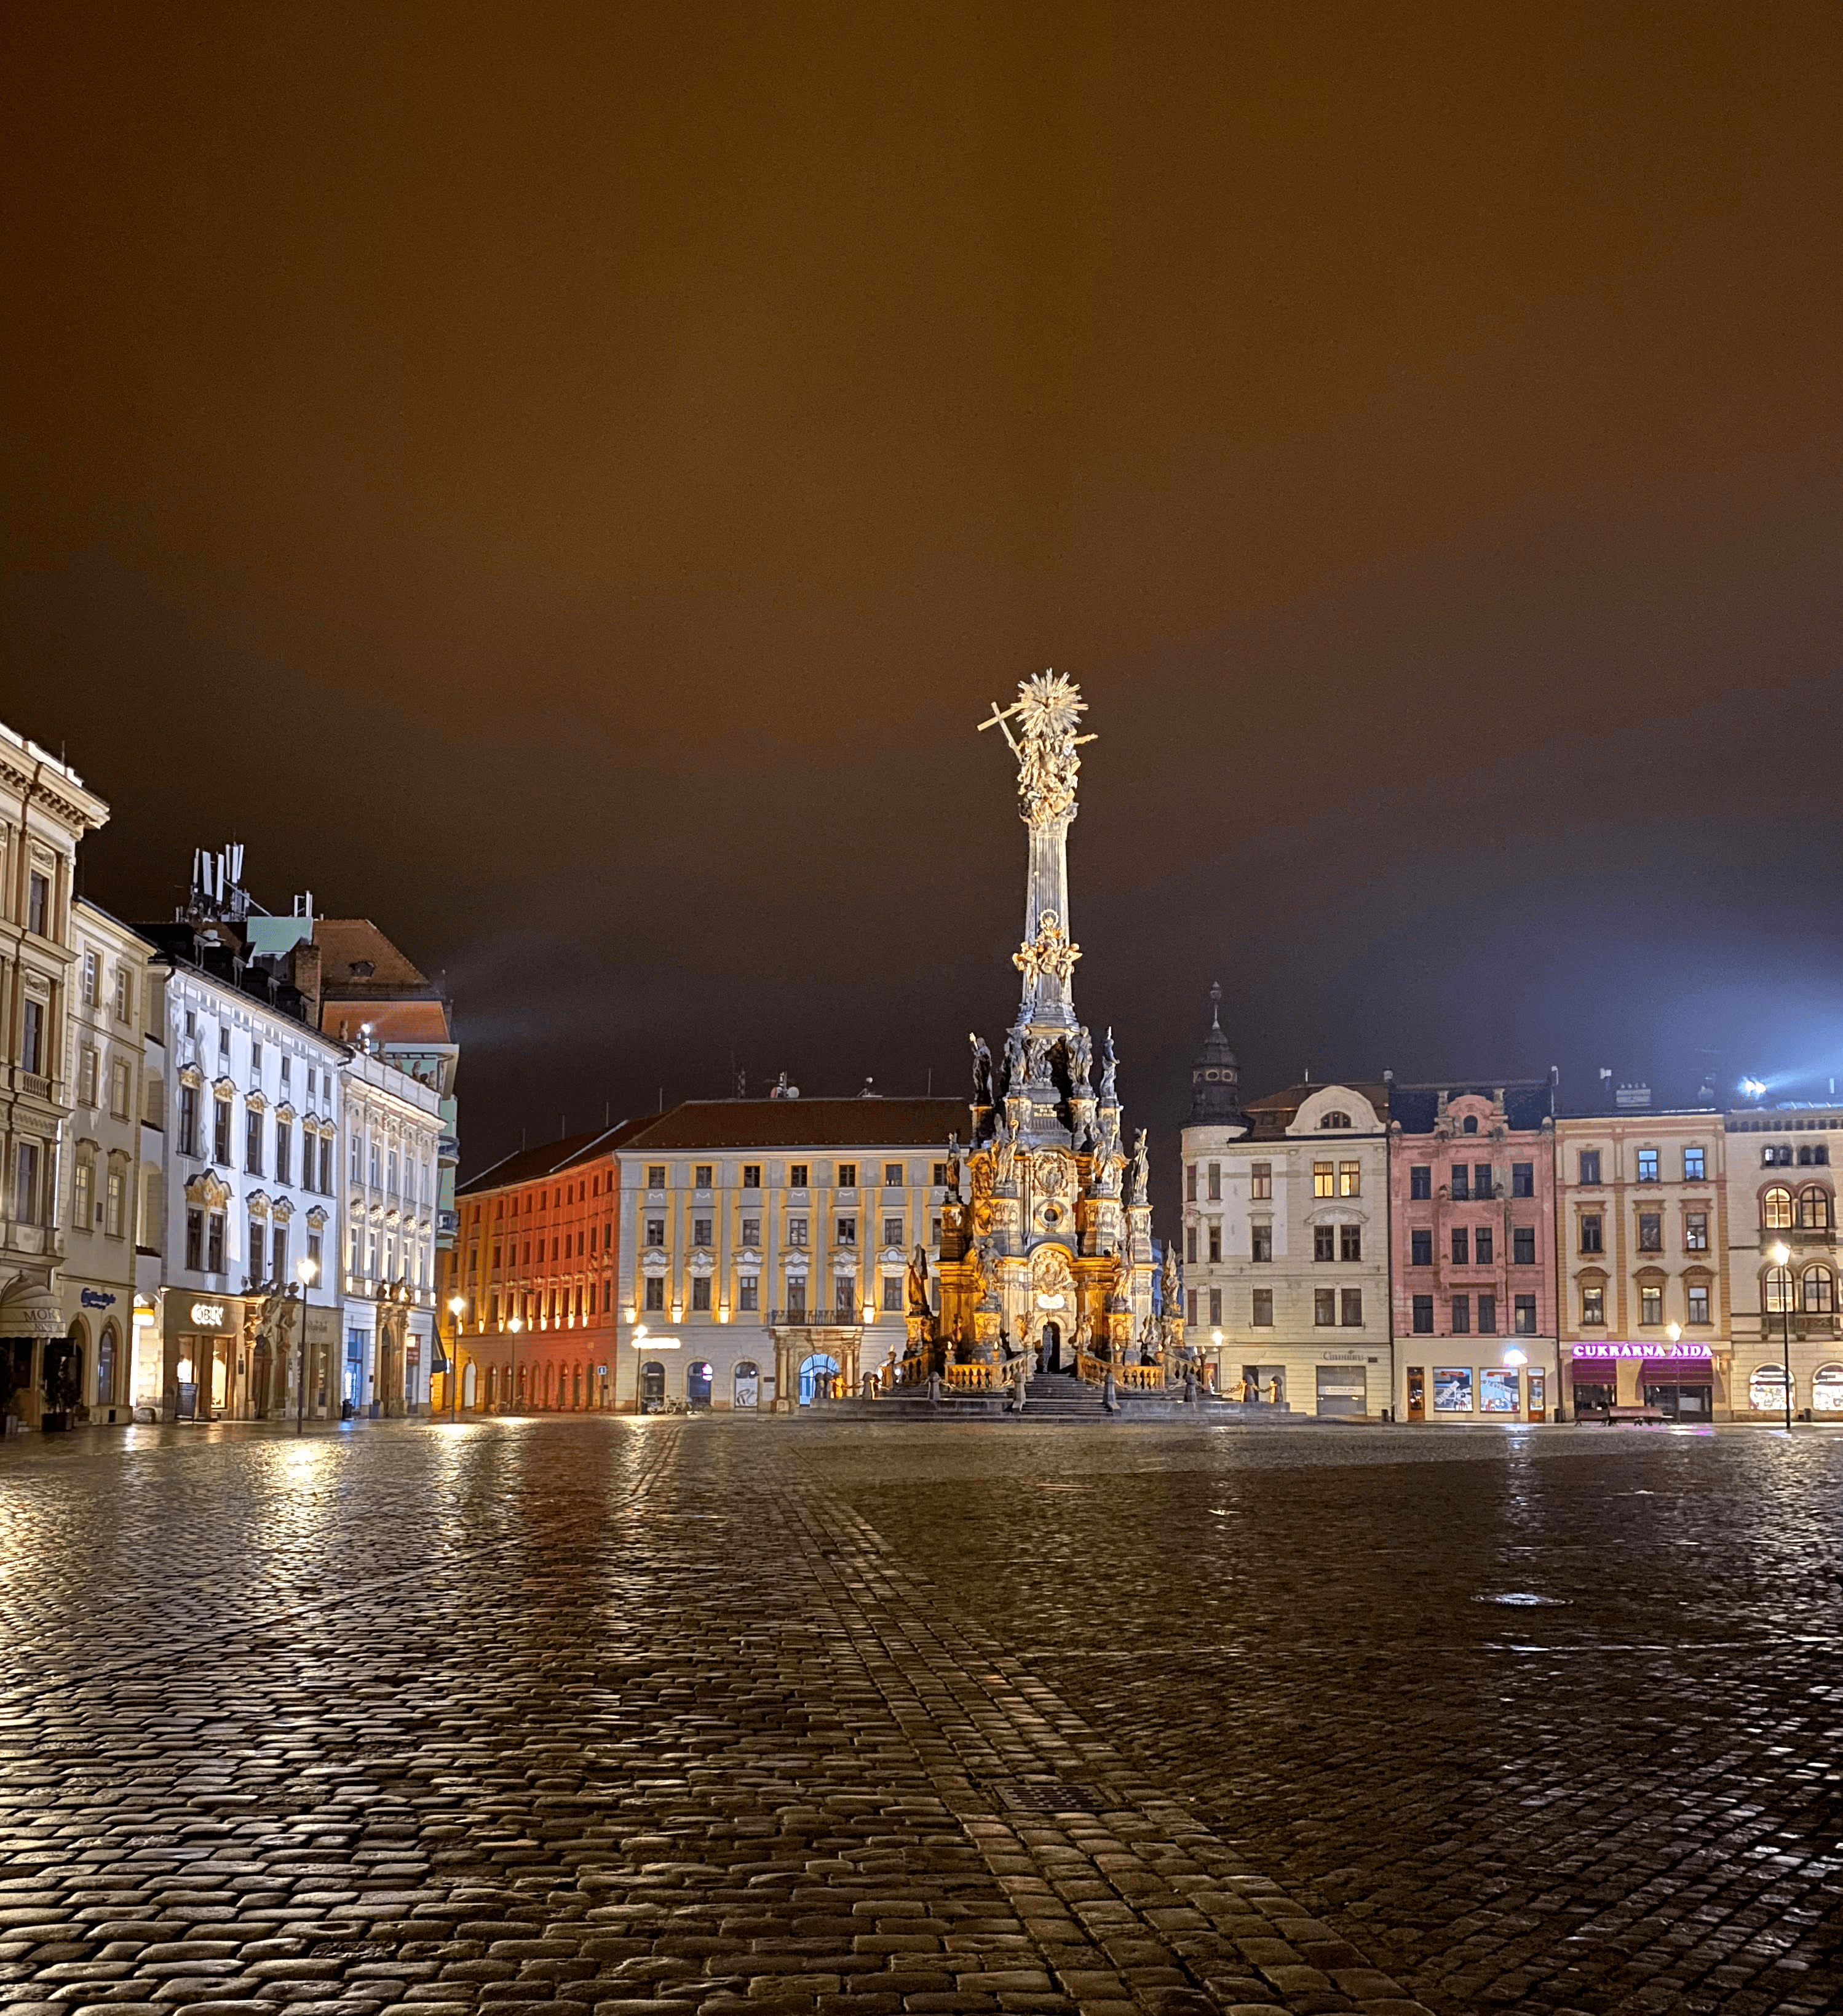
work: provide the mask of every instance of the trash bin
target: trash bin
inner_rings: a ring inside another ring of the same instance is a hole
[[[354,1402],[347,1399],[341,1401],[340,1418],[343,1421],[353,1420],[356,1411]]]

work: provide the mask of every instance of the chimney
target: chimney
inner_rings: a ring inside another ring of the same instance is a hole
[[[290,981],[303,998],[303,1013],[308,1024],[318,1030],[320,1025],[322,971],[321,949],[310,938],[300,941],[292,949]]]

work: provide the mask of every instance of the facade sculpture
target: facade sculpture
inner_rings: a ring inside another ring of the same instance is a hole
[[[998,1056],[974,1033],[974,1093],[966,1147],[951,1139],[940,1248],[940,1309],[931,1322],[911,1304],[903,1382],[918,1388],[933,1379],[995,1391],[1031,1370],[1069,1372],[1093,1382],[1162,1385],[1182,1348],[1182,1311],[1173,1255],[1154,1309],[1154,1265],[1143,1132],[1135,1157],[1124,1152],[1112,1031],[1100,1045],[1100,1089],[1092,1082],[1096,1046],[1072,1004],[1072,976],[1082,951],[1071,934],[1067,862],[1067,830],[1076,814],[1084,702],[1072,681],[1049,671],[1021,683],[1017,700],[980,725],[1001,727],[1017,760],[1020,811],[1028,837],[1023,938],[1012,959],[1022,977],[1018,1009]],[[963,1197],[959,1172],[963,1158],[969,1180]]]

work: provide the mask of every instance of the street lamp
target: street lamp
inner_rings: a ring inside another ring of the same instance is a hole
[[[452,1318],[449,1350],[448,1378],[451,1391],[451,1421],[458,1423],[459,1383],[458,1343],[461,1318],[466,1307],[466,1298],[458,1294],[450,1298],[447,1305]]]
[[[1776,1240],[1769,1249],[1767,1256],[1776,1269],[1783,1270],[1785,1276],[1782,1294],[1784,1392],[1784,1427],[1789,1438],[1792,1430],[1792,1389],[1789,1352],[1790,1317],[1792,1283],[1789,1263],[1792,1255],[1784,1240]]]
[[[297,1383],[297,1435],[304,1433],[304,1393],[308,1370],[307,1327],[308,1324],[308,1292],[319,1272],[316,1262],[305,1256],[297,1263],[296,1272],[301,1287],[301,1318]]]
[[[512,1357],[511,1405],[517,1410],[519,1399],[517,1380],[517,1339],[524,1326],[521,1316],[515,1315],[509,1319],[507,1327],[513,1338]]]

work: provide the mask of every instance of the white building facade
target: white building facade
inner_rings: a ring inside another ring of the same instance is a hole
[[[671,1111],[620,1147],[616,1407],[626,1411],[672,1405],[787,1412],[860,1387],[865,1374],[893,1367],[905,1347],[904,1270],[918,1244],[938,1269],[948,1136],[966,1125],[966,1105],[953,1099],[689,1101]]]
[[[344,1055],[341,1104],[344,1133],[345,1216],[339,1399],[356,1414],[369,1417],[426,1413],[429,1404],[437,1294],[435,1256],[440,1190],[438,1152],[444,1130],[441,1092],[366,1047]]]

